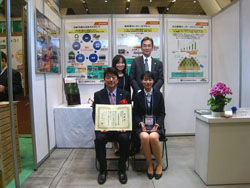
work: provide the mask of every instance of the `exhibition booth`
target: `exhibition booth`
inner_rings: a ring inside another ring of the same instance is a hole
[[[94,93],[104,87],[103,82],[103,69],[111,65],[112,58],[117,54],[124,54],[129,69],[133,58],[141,54],[140,47],[140,40],[146,36],[153,38],[155,44],[152,56],[162,61],[164,66],[164,84],[162,91],[164,95],[166,112],[165,124],[168,135],[196,135],[196,122],[201,120],[209,124],[209,118],[204,119],[195,116],[194,109],[208,109],[207,103],[211,86],[219,81],[227,84],[233,92],[231,103],[226,106],[227,111],[233,106],[239,107],[250,107],[249,95],[250,89],[248,82],[250,78],[249,50],[250,46],[250,24],[248,20],[250,4],[249,0],[239,0],[212,17],[183,15],[111,15],[107,14],[103,15],[60,16],[45,3],[39,0],[32,0],[27,2],[28,59],[29,81],[34,152],[35,170],[39,167],[55,148],[94,148],[94,126],[91,115],[92,111],[90,99],[93,99]],[[65,77],[76,78],[80,93],[81,105],[71,106],[67,105],[64,88],[64,81]],[[50,46],[50,40],[52,45],[50,53],[54,53],[52,68],[47,66],[47,60],[42,58],[45,43]],[[200,162],[197,158],[195,169],[206,183],[205,176],[200,166]],[[245,134],[250,136],[250,131],[247,127]],[[235,183],[250,183],[248,178],[247,182],[238,181]],[[199,139],[209,139],[200,135]],[[245,126],[250,126],[250,122],[248,120]],[[219,120],[214,124],[224,123]],[[204,148],[201,144],[199,148]]]

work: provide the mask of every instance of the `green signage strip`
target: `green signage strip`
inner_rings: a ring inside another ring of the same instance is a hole
[[[181,78],[186,77],[203,77],[203,72],[174,72],[171,74],[172,78],[180,78],[183,77]]]

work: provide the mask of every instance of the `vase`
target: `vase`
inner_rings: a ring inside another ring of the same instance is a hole
[[[212,111],[212,116],[215,117],[221,117],[225,115],[225,114],[224,110],[223,112],[216,112]]]

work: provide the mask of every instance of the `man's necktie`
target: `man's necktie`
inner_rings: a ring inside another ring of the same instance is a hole
[[[114,94],[112,93],[110,93],[110,104],[114,104]]]
[[[145,62],[145,71],[149,71],[148,60],[146,57]]]

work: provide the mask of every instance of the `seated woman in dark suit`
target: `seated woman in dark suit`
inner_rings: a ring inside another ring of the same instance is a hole
[[[141,77],[141,81],[144,88],[144,91],[139,92],[135,97],[134,104],[133,112],[134,116],[134,122],[136,126],[137,124],[136,132],[139,136],[141,141],[141,146],[147,162],[148,167],[147,174],[149,179],[152,179],[154,176],[156,180],[157,179],[161,178],[162,174],[162,168],[161,147],[159,138],[162,133],[162,129],[164,124],[165,112],[164,99],[162,93],[158,91],[154,91],[152,87],[154,83],[154,75],[150,72],[146,71]],[[157,164],[155,174],[151,156],[151,151],[155,158]]]

